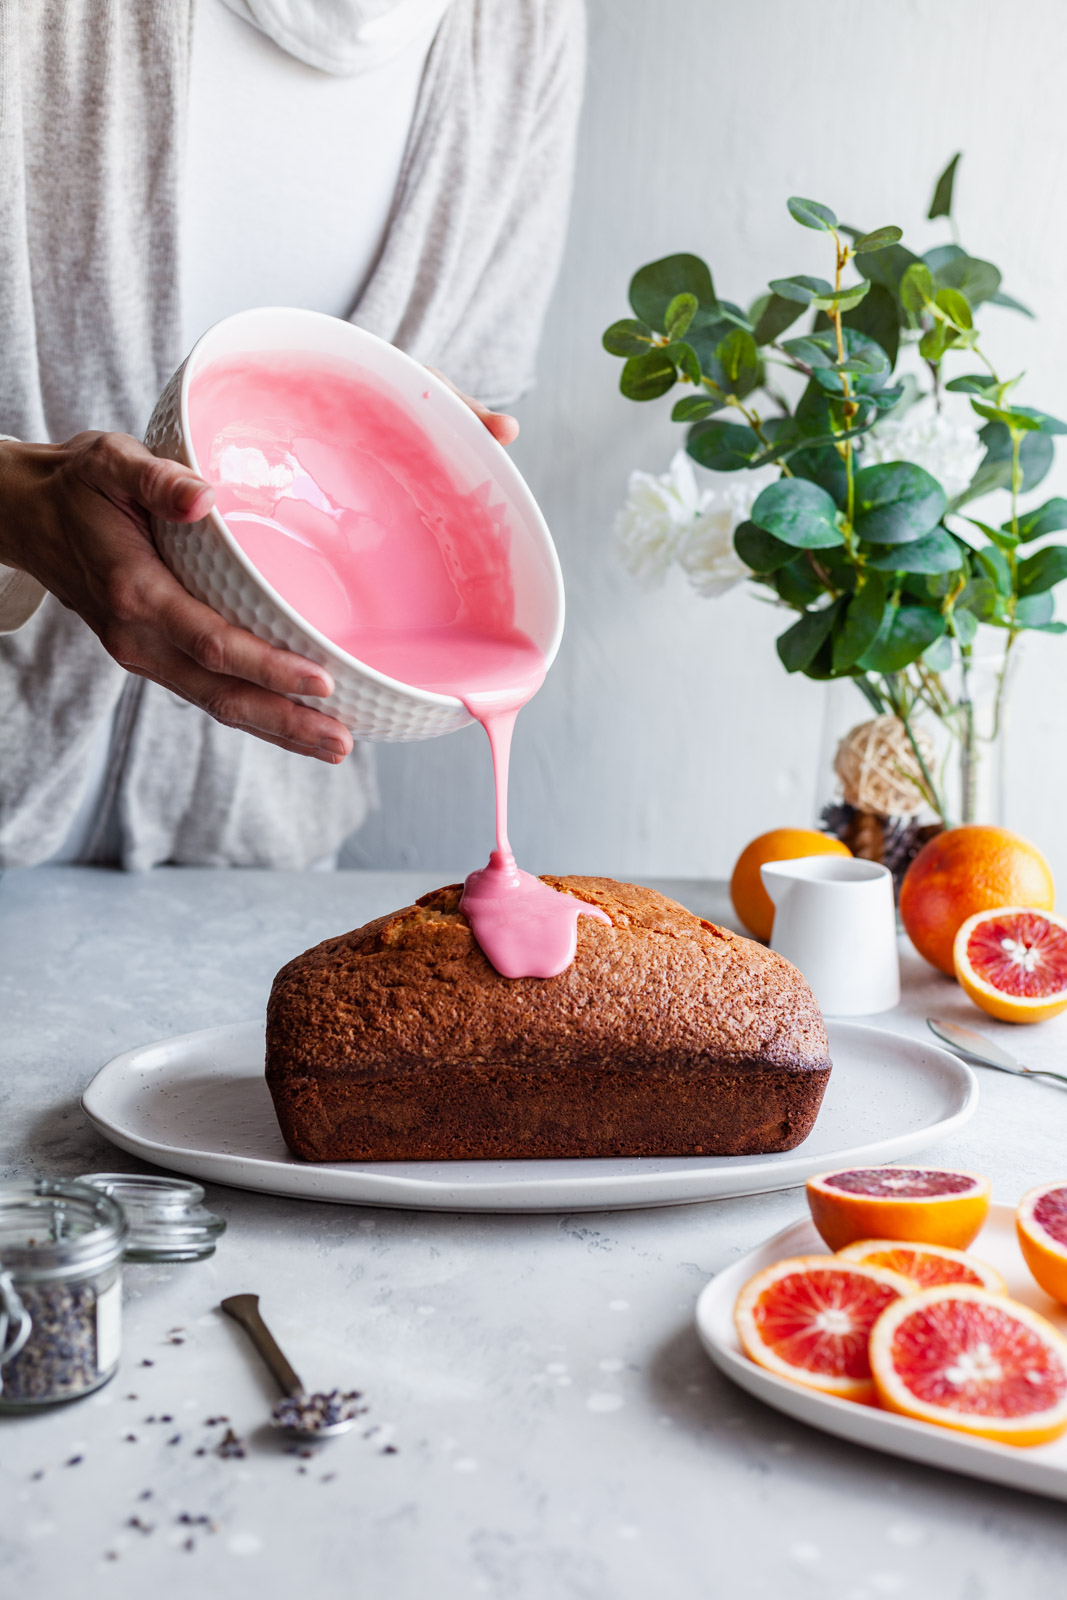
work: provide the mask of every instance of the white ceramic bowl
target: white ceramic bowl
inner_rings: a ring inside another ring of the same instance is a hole
[[[510,528],[516,626],[534,640],[551,666],[563,632],[564,598],[561,571],[548,528],[528,487],[506,453],[464,403],[421,365],[378,337],[338,319],[300,309],[264,308],[239,313],[215,325],[196,343],[159,398],[145,436],[150,450],[201,472],[192,447],[188,413],[189,386],[198,369],[219,357],[274,351],[299,351],[348,360],[364,380],[377,383],[404,407],[448,461],[458,487],[470,489],[488,482],[494,502],[506,505]],[[360,738],[382,741],[407,741],[447,734],[472,721],[459,699],[400,683],[346,653],[309,623],[266,581],[232,536],[220,514],[213,509],[201,522],[175,525],[153,518],[152,533],[162,558],[191,594],[234,623],[273,645],[293,650],[328,669],[337,685],[331,699],[301,701],[329,712]]]

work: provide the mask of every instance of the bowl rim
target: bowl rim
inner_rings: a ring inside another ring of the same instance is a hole
[[[459,395],[435,373],[385,339],[345,319],[297,307],[265,306],[248,308],[216,321],[197,338],[182,364],[178,403],[182,447],[192,470],[202,476],[192,443],[188,406],[190,380],[202,361],[203,349],[222,328],[276,317],[297,323],[330,324],[348,330],[341,338],[352,340],[353,348],[365,343],[390,352],[385,359],[418,374],[420,383],[442,398],[462,429],[477,428],[477,436],[491,458],[496,458],[490,469],[492,476],[503,479],[512,497],[525,502],[547,555],[556,599],[556,618],[552,639],[544,652],[546,675],[558,652],[565,621],[565,592],[559,558],[548,525],[530,488],[509,455]],[[354,668],[371,681],[426,706],[462,712],[473,720],[460,697],[427,690],[391,677],[343,649],[306,619],[270,584],[241,547],[214,503],[205,518],[246,572],[292,624],[304,631],[317,648],[343,668]],[[315,703],[329,714],[329,697],[315,697]]]

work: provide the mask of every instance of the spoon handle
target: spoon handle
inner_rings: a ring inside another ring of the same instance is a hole
[[[1067,1083],[1067,1074],[1047,1069],[1031,1068],[1027,1067],[1026,1071],[1028,1075],[1045,1077],[1053,1079],[1059,1082]]]
[[[259,1296],[252,1294],[239,1294],[223,1300],[219,1308],[243,1327],[284,1393],[294,1398],[305,1394],[304,1385],[278,1345],[259,1312]]]

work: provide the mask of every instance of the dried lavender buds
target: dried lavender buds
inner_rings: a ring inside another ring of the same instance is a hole
[[[330,1429],[350,1421],[365,1411],[366,1407],[360,1406],[361,1394],[357,1391],[343,1393],[336,1389],[328,1393],[318,1393],[293,1397],[287,1396],[276,1402],[272,1410],[271,1421],[275,1426],[311,1434]]]
[[[2,1370],[2,1396],[8,1404],[35,1404],[72,1398],[100,1385],[117,1365],[117,1350],[100,1352],[98,1333],[98,1303],[103,1294],[111,1292],[115,1276],[113,1272],[95,1279],[74,1283],[58,1281],[19,1284],[19,1295],[32,1323],[30,1336],[22,1350]],[[101,1353],[108,1364],[101,1365]]]

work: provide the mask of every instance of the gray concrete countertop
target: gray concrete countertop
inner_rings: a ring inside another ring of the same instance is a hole
[[[116,1380],[93,1398],[0,1424],[0,1596],[63,1600],[77,1596],[315,1596],[367,1600],[649,1600],[748,1600],[748,1596],[1045,1600],[1062,1589],[1067,1530],[1061,1505],[894,1460],[835,1440],[787,1420],[731,1387],[705,1360],[692,1327],[693,1305],[708,1276],[805,1211],[800,1190],[689,1207],[598,1215],[469,1216],[348,1208],[214,1187],[208,1201],[230,1224],[215,1257],[201,1265],[127,1267],[124,1360]],[[0,882],[0,1177],[138,1167],[94,1133],[77,1105],[84,1086],[104,1060],[139,1042],[261,1014],[274,970],[306,945],[395,907],[443,880],[439,875],[161,870],[140,878],[95,869],[55,868],[9,873]],[[1067,1093],[985,1072],[977,1117],[928,1159],[989,1172],[998,1198],[1013,1201],[1030,1183],[1067,1174]],[[311,1385],[362,1388],[369,1406],[363,1429],[308,1459],[287,1454],[260,1428],[272,1391],[217,1302],[239,1290],[259,1291],[267,1317]],[[1067,1018],[1025,1032],[984,1022],[953,986],[908,957],[903,1007],[873,1021],[918,1036],[930,1011],[983,1027],[1038,1063],[1064,1062]],[[701,914],[729,920],[721,884],[659,883]],[[248,1443],[243,1459],[217,1456],[221,1414]]]

